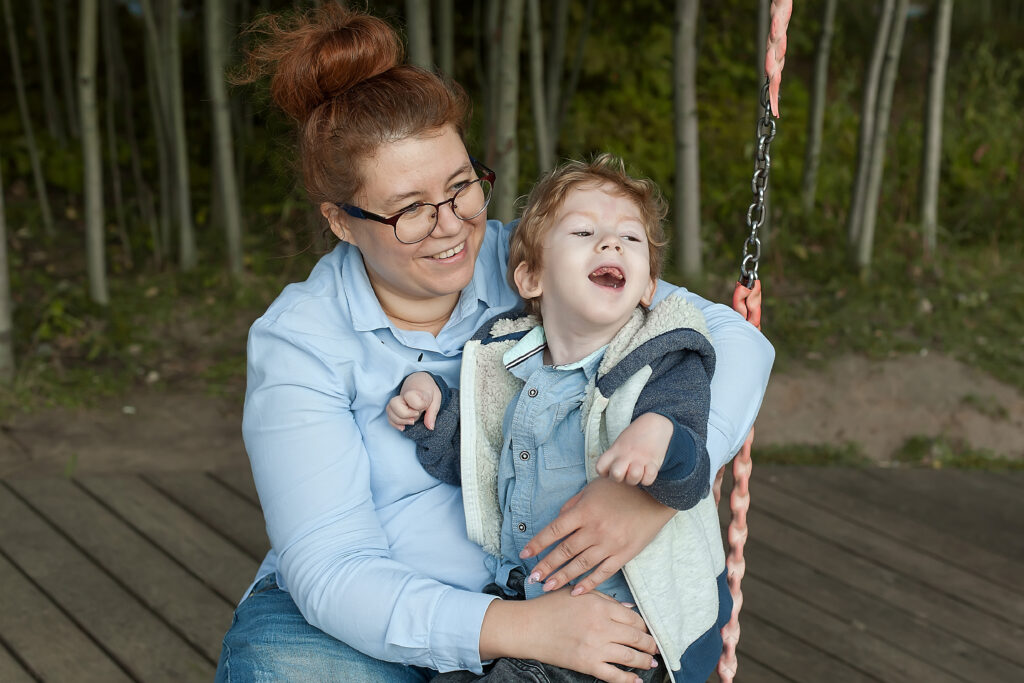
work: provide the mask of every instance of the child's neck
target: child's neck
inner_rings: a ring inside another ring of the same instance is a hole
[[[576,329],[557,320],[543,322],[547,346],[544,355],[544,363],[552,365],[560,366],[577,362],[609,343],[618,331],[620,326],[599,328],[581,329]]]

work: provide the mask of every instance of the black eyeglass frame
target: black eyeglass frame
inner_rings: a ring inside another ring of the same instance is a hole
[[[385,217],[346,203],[335,203],[339,208],[354,218],[369,220],[389,225],[392,227],[396,240],[404,244],[416,244],[428,238],[436,228],[441,207],[446,204],[451,204],[453,215],[460,220],[465,221],[472,220],[485,211],[490,201],[490,195],[485,199],[483,207],[473,216],[463,218],[454,211],[454,202],[457,196],[472,184],[487,180],[493,188],[496,177],[496,173],[470,155],[470,161],[475,171],[484,173],[474,180],[467,183],[450,198],[438,203],[418,202],[389,217]],[[397,223],[405,214],[413,210],[428,206],[435,207],[435,218],[434,225],[428,233],[419,239],[409,242],[402,240],[397,233]]]

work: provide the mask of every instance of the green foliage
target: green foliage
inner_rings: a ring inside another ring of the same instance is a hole
[[[968,469],[1004,470],[1015,471],[1024,470],[1024,461],[1005,459],[986,449],[974,449],[962,442],[944,437],[916,436],[908,439],[894,455],[894,461],[905,465],[922,467]]]
[[[861,446],[854,442],[844,442],[839,444],[792,444],[755,446],[752,454],[755,464],[821,466],[866,467],[873,463],[863,454]]]

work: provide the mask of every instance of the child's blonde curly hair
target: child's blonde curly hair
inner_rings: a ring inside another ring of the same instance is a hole
[[[603,152],[588,162],[570,161],[559,166],[543,177],[530,192],[519,224],[511,236],[507,275],[508,282],[514,291],[518,289],[513,276],[520,263],[525,263],[531,271],[536,272],[541,268],[544,237],[553,224],[554,219],[571,190],[585,186],[593,187],[610,184],[626,198],[632,200],[639,210],[649,244],[651,278],[659,279],[663,261],[663,247],[667,244],[663,224],[669,208],[656,183],[646,178],[638,179],[627,174],[624,160],[614,155]],[[539,299],[529,299],[526,304],[529,313],[540,316]]]

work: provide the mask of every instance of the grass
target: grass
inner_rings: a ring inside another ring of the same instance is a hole
[[[752,453],[755,466],[759,464],[782,465],[825,466],[869,467],[873,464],[863,453],[860,445],[854,442],[846,442],[839,444],[792,444],[759,446],[755,444]]]
[[[920,435],[909,438],[893,456],[893,461],[901,465],[917,467],[996,470],[1009,471],[1024,471],[1024,461],[1006,459],[986,449],[975,449],[965,443],[942,436],[926,436]]]

